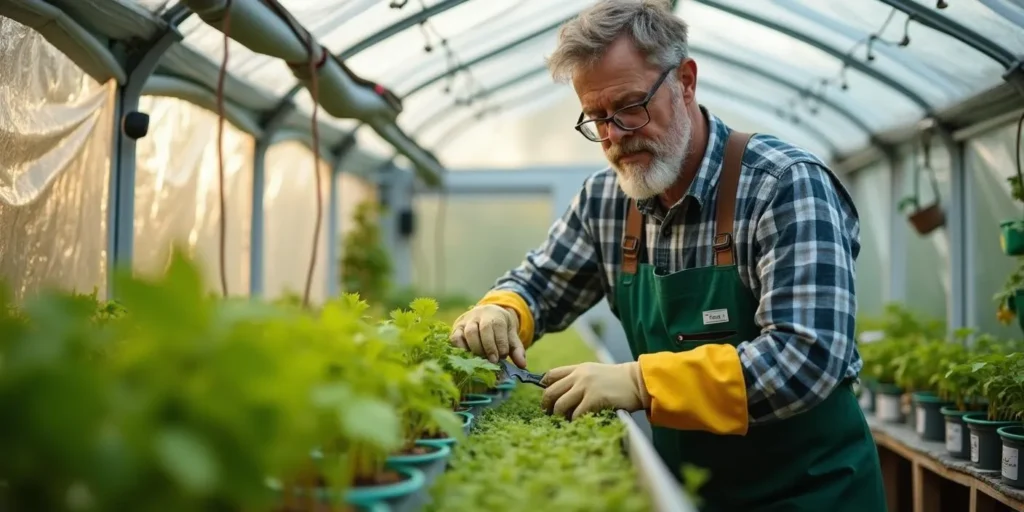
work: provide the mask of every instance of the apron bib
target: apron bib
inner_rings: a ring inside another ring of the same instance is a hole
[[[839,385],[827,400],[809,411],[768,425],[751,426],[745,436],[730,436],[652,426],[654,445],[671,472],[678,476],[684,462],[709,469],[712,475],[700,492],[707,512],[780,512],[784,511],[833,512],[886,512],[886,503],[876,448],[870,430],[848,382]],[[728,141],[717,194],[714,266],[684,270],[659,276],[652,265],[637,263],[643,244],[644,218],[631,199],[623,242],[623,261],[616,291],[616,309],[635,359],[645,353],[689,351],[704,344],[732,344],[758,337],[762,333],[754,320],[759,301],[743,283],[734,260],[733,219],[743,153],[750,135],[732,132]]]

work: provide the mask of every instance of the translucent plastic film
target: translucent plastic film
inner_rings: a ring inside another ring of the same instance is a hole
[[[377,202],[378,197],[378,190],[376,186],[364,178],[349,173],[341,172],[336,183],[338,204],[338,217],[339,241],[354,227],[354,216],[357,205],[365,201]],[[344,245],[340,249],[344,251]]]
[[[218,174],[218,118],[215,114],[192,104],[172,98],[143,97],[139,106],[151,116],[149,135],[138,141],[135,190],[134,245],[134,269],[143,273],[162,273],[169,262],[172,248],[176,245],[183,247],[199,262],[211,291],[221,292],[220,255],[220,188]],[[225,259],[228,290],[231,295],[248,295],[249,288],[251,196],[254,140],[225,121],[223,147],[227,228],[225,234]]]
[[[264,201],[264,293],[267,298],[276,298],[288,295],[301,297],[304,291],[313,248],[316,217],[316,178],[313,173],[314,155],[307,147],[298,142],[287,141],[272,146],[268,151],[266,159]],[[310,296],[311,303],[322,303],[326,295],[326,267],[338,262],[327,262],[327,230],[329,165],[320,159],[322,213],[316,261]]]
[[[97,84],[68,58],[51,45],[38,33],[7,18],[0,17],[0,190],[0,277],[19,299],[48,285],[90,293],[96,287],[103,297],[106,288],[107,188],[112,147],[113,83]]]
[[[1012,122],[1000,128],[978,136],[965,143],[965,171],[971,183],[973,205],[970,211],[972,219],[970,227],[973,238],[970,244],[974,252],[974,264],[971,270],[975,288],[973,309],[979,331],[1003,338],[1018,337],[1020,333],[1015,321],[1009,325],[1000,324],[996,316],[997,304],[992,297],[1002,290],[1020,262],[1015,258],[1006,256],[1000,249],[1000,223],[1009,220],[1018,220],[1022,218],[1021,205],[1012,198],[1008,178],[1016,175],[1016,127]]]

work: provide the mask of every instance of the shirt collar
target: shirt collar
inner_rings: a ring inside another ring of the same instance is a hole
[[[671,207],[675,208],[680,205],[686,197],[693,197],[702,209],[714,191],[724,158],[725,146],[730,133],[730,128],[716,116],[707,111],[704,106],[700,106],[701,112],[706,120],[708,128],[708,138],[705,152],[696,176],[683,197]],[[637,201],[638,209],[646,215],[654,212],[661,205],[656,197]]]

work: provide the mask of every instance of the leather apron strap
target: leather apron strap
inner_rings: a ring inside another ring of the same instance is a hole
[[[741,175],[743,156],[751,134],[732,131],[726,143],[725,153],[718,185],[715,236],[713,240],[714,260],[716,266],[727,266],[735,264],[734,238],[733,234],[735,209],[739,179]]]

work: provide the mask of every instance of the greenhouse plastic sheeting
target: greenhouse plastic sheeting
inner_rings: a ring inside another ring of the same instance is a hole
[[[347,173],[340,173],[336,182],[336,191],[338,203],[337,213],[338,231],[344,237],[354,226],[354,216],[357,206],[364,201],[377,202],[378,196],[377,186],[363,178]]]
[[[264,295],[270,299],[289,295],[302,297],[312,254],[316,216],[316,177],[313,173],[315,156],[306,146],[294,141],[286,141],[274,145],[267,151],[264,197]],[[327,247],[329,167],[321,158],[319,171],[321,175],[321,194],[323,205],[316,262],[310,295],[310,303],[322,303],[327,293],[326,285],[327,265],[338,262],[327,262]]]
[[[973,193],[971,202],[974,260],[972,268],[972,278],[975,284],[975,302],[976,324],[980,331],[1000,337],[1020,337],[1020,332],[1016,322],[1004,327],[996,320],[996,304],[992,297],[1003,288],[1009,276],[1019,265],[1018,258],[1006,255],[1001,251],[999,241],[1000,232],[999,223],[1006,220],[1024,218],[1021,204],[1012,198],[1007,178],[1016,175],[1015,149],[1016,139],[1016,125],[1008,124],[1000,128],[975,137],[968,141],[965,148],[965,165]]]
[[[851,177],[850,193],[855,199],[860,221],[860,252],[856,261],[856,290],[858,315],[877,317],[883,313],[885,303],[889,295],[890,269],[892,259],[890,232],[892,228],[890,175],[887,161],[882,161],[858,171]]]
[[[107,191],[113,131],[113,83],[99,85],[36,32],[11,20],[0,17],[0,122],[0,273],[19,299],[38,291],[43,286],[56,286],[90,294],[95,287],[104,297],[106,286],[107,218]]]
[[[218,154],[218,118],[215,114],[192,104],[173,98],[143,97],[139,108],[151,116],[149,134],[137,142],[137,165],[135,185],[134,246],[133,267],[144,274],[161,274],[169,264],[173,246],[180,246],[200,263],[208,288],[219,293],[221,289],[220,264],[220,194]],[[251,200],[254,139],[225,121],[223,147],[227,230],[225,240],[225,257],[228,292],[233,295],[247,295],[249,291]]]
[[[412,266],[414,283],[417,289],[432,294],[462,294],[474,299],[484,294],[502,274],[518,265],[529,250],[535,249],[543,243],[553,217],[551,196],[521,194],[511,195],[489,195],[483,196],[453,195],[446,198],[443,208],[443,223],[438,224],[442,204],[437,196],[418,196],[414,202],[418,227],[412,242]],[[512,211],[517,221],[511,226],[507,221]],[[493,226],[503,226],[499,231]]]
[[[951,191],[950,185],[951,165],[948,150],[936,136],[931,143],[931,165],[938,183],[939,199],[947,215],[947,226],[936,230],[926,236],[918,235],[906,218],[910,211],[897,214],[903,220],[895,225],[897,236],[906,240],[905,268],[893,270],[905,275],[906,299],[918,311],[937,319],[946,320],[948,299],[951,293],[951,272],[949,234]],[[915,169],[919,169],[921,208],[930,205],[935,199],[924,164],[924,152],[919,149],[902,154],[899,198],[913,196],[913,182]]]

